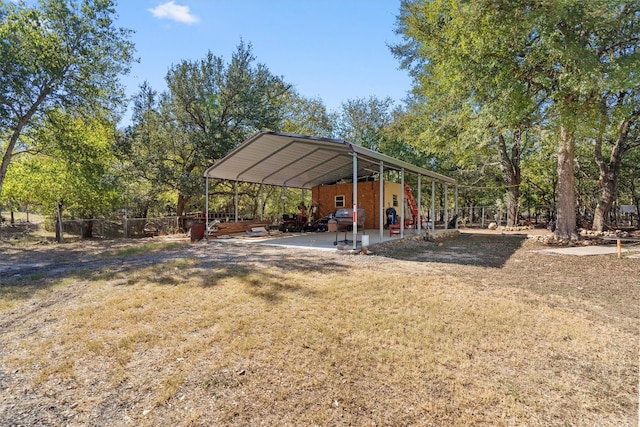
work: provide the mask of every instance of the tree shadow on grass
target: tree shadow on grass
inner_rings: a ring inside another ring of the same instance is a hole
[[[142,281],[162,286],[177,286],[187,281],[206,287],[217,286],[226,279],[235,278],[246,283],[252,294],[273,302],[280,301],[285,293],[297,292],[312,296],[313,292],[303,282],[293,285],[287,277],[287,272],[306,273],[340,272],[345,266],[327,259],[320,252],[310,251],[302,256],[299,250],[274,249],[266,247],[249,247],[245,245],[208,244],[176,246],[156,251],[134,251],[126,255],[112,251],[91,255],[70,251],[69,256],[60,258],[61,247],[52,247],[57,256],[48,260],[46,256],[37,260],[30,258],[26,251],[24,257],[16,256],[15,264],[0,269],[0,300],[18,300],[31,298],[38,291],[55,285],[65,280],[114,281],[120,286],[131,286]]]
[[[502,268],[510,257],[519,249],[528,238],[524,235],[491,235],[462,233],[457,236],[436,242],[430,241],[412,241],[400,242],[381,251],[380,255],[391,258],[419,262],[431,262],[495,268]]]
[[[318,292],[306,284],[305,274],[312,274],[333,273],[346,270],[345,266],[325,259],[321,257],[315,257],[290,259],[285,256],[263,252],[259,257],[254,257],[246,263],[229,265],[222,267],[214,262],[209,261],[199,264],[193,276],[201,281],[202,285],[206,287],[217,286],[226,279],[234,279],[244,284],[247,293],[273,303],[281,302],[287,294],[298,294],[308,297],[314,297]],[[252,262],[259,259],[259,263]]]

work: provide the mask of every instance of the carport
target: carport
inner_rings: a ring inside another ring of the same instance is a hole
[[[209,179],[219,179],[233,181],[235,185],[235,217],[238,221],[238,201],[237,182],[246,182],[292,188],[309,189],[321,185],[326,185],[350,179],[353,184],[353,212],[357,212],[358,200],[358,180],[377,176],[380,183],[380,195],[382,197],[385,170],[394,170],[399,172],[402,188],[405,182],[405,174],[409,173],[417,176],[418,183],[417,204],[421,213],[421,185],[423,177],[431,181],[431,218],[435,211],[436,185],[442,185],[444,194],[445,228],[448,221],[448,186],[454,186],[455,211],[457,211],[457,181],[451,178],[342,140],[303,135],[266,131],[262,131],[253,135],[205,170],[204,176],[206,180],[206,229],[208,229],[209,207]],[[404,237],[404,208],[405,204],[404,193],[401,193],[400,208],[400,236]],[[380,197],[379,232],[381,241],[384,233],[383,203]],[[353,249],[356,249],[358,228],[356,214],[353,214]],[[422,220],[417,220],[417,227],[422,228]],[[431,220],[431,227],[435,227],[435,222]]]

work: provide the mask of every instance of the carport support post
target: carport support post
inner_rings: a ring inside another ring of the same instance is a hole
[[[418,207],[418,216],[417,219],[416,217],[418,234],[420,234],[420,233],[422,229],[421,208],[421,176],[419,173],[418,178],[418,199],[417,203]]]
[[[454,215],[457,215],[459,207],[458,206],[458,187],[457,184],[454,188],[454,204],[455,208]],[[457,230],[458,226],[458,222],[456,219],[455,227]]]
[[[63,230],[63,224],[61,214],[61,203],[57,201],[56,206],[56,210],[57,216],[56,221],[56,225],[58,233],[58,239],[59,237],[58,243],[64,243]],[[125,207],[123,219],[124,229],[124,237],[127,238],[126,229],[126,209]]]
[[[235,212],[235,222],[238,222],[238,181],[235,181],[234,186]]]
[[[353,212],[352,210],[353,226],[352,228],[353,232],[353,245],[352,247],[354,251],[357,246],[357,230],[358,232],[357,217],[358,214],[357,207],[358,194],[357,189],[358,184],[357,167],[358,160],[357,155],[354,151],[353,154],[353,162],[352,160],[353,168]]]
[[[283,219],[283,215],[285,214],[286,206],[285,208],[286,198],[285,193],[285,189],[284,184],[281,188],[281,219]]]
[[[261,183],[260,186],[260,198],[259,196],[260,204],[259,208],[260,214],[260,220],[263,221],[264,219],[264,184]]]
[[[444,186],[444,228],[448,230],[448,221],[449,217],[448,206],[448,184],[445,183]]]
[[[401,168],[401,191],[400,210],[401,214],[400,233],[400,238],[404,238],[405,215],[405,189],[404,187],[405,183],[405,179],[404,168]]]
[[[435,194],[436,188],[435,190],[436,185],[435,181],[432,181],[432,185],[431,204],[431,213],[430,217],[431,225],[431,231],[434,232],[435,230]]]
[[[384,167],[382,160],[379,166],[379,232],[380,242],[383,242],[384,226],[384,181],[383,177]]]
[[[209,180],[208,176],[206,177],[205,178],[205,237],[208,238],[209,222]]]

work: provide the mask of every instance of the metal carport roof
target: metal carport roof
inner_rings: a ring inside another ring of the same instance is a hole
[[[204,177],[234,181],[258,183],[295,188],[309,189],[319,185],[335,183],[343,179],[353,179],[353,164],[354,153],[357,158],[357,177],[361,178],[378,174],[381,163],[387,169],[394,169],[425,176],[437,182],[456,185],[456,181],[451,178],[342,140],[267,131],[262,131],[253,135],[208,168],[204,172]]]

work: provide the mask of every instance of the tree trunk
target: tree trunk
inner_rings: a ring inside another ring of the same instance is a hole
[[[594,213],[594,218],[592,226],[592,230],[600,232],[604,231],[607,227],[605,219],[611,208],[616,197],[617,191],[617,174],[610,172],[603,173],[601,170],[600,175],[600,181],[602,184],[602,191]]]
[[[63,243],[64,241],[62,223],[62,214],[63,204],[64,203],[61,202],[57,203],[56,212],[56,242],[59,243]]]
[[[620,171],[624,154],[629,148],[627,144],[629,134],[632,124],[637,120],[640,115],[640,110],[634,110],[631,115],[620,123],[617,137],[611,152],[608,164],[604,160],[602,152],[602,138],[597,138],[594,149],[595,159],[599,169],[599,182],[603,188],[595,210],[592,230],[601,232],[605,230],[606,224],[605,217],[609,212],[617,196],[617,189]]]
[[[2,160],[0,163],[0,194],[2,193],[2,189],[5,177],[10,163],[13,157],[14,153],[15,146],[19,138],[22,129],[26,121],[20,120],[18,123],[18,125],[12,134],[9,140],[6,150],[3,155]]]
[[[93,221],[91,220],[83,220],[82,227],[82,239],[92,238]]]
[[[574,165],[575,157],[575,134],[564,126],[561,126],[559,137],[557,166],[558,184],[558,201],[555,237],[560,240],[578,240],[578,236],[576,232],[575,187]]]
[[[615,195],[615,187],[610,172],[609,166],[604,160],[602,153],[602,138],[597,138],[594,149],[596,163],[599,169],[599,180],[598,182],[602,189],[600,197],[597,202],[592,226],[592,230],[600,232],[604,231],[606,226],[605,217],[611,208]]]
[[[636,207],[636,227],[640,228],[640,197],[637,196],[636,187],[634,183],[634,180],[631,180],[631,189],[630,187],[633,203]]]
[[[186,204],[188,200],[188,197],[181,193],[178,194],[177,211],[177,216],[181,216],[184,215],[184,212]]]
[[[520,195],[519,186],[510,186],[507,195],[507,226],[518,226],[519,210],[519,199]]]
[[[502,134],[498,136],[500,159],[500,164],[504,180],[508,187],[507,194],[507,226],[517,226],[519,215],[519,205],[521,178],[520,160],[521,132],[518,131],[514,133],[511,150],[508,150],[505,138]]]

